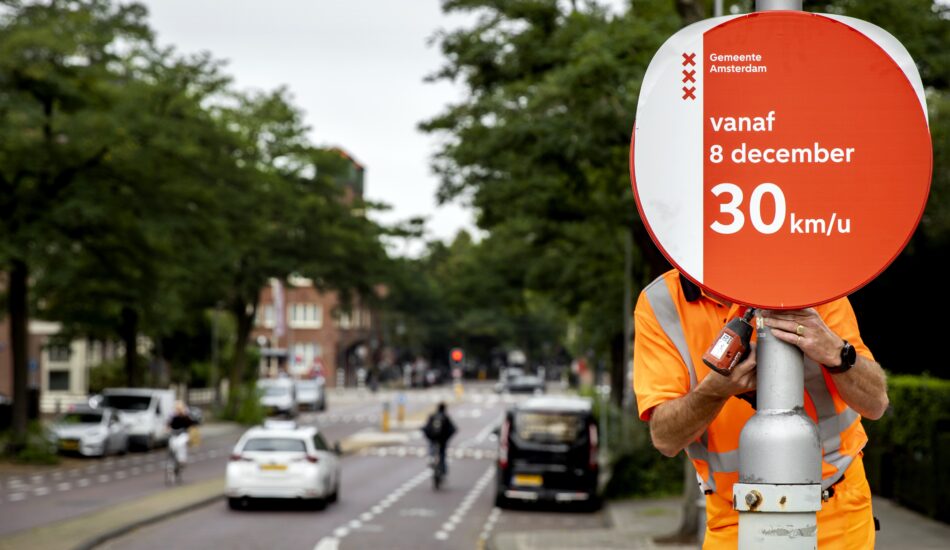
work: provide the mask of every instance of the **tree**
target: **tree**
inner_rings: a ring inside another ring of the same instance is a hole
[[[27,331],[30,278],[50,249],[67,238],[60,229],[56,213],[65,196],[113,153],[124,141],[110,110],[121,85],[113,79],[112,65],[119,60],[119,44],[134,45],[148,39],[144,8],[138,5],[114,6],[106,0],[54,1],[45,4],[13,3],[0,16],[0,153],[0,263],[7,272],[7,311],[10,317],[14,383],[13,431],[15,440],[22,441],[26,428]]]

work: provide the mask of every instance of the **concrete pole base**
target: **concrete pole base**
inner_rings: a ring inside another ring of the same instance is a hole
[[[793,485],[735,483],[734,488],[734,508],[740,512],[738,549],[759,549],[800,550],[817,548],[817,511],[821,509],[821,484]]]

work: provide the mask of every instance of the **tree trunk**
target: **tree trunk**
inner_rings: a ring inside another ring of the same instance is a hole
[[[699,526],[699,513],[696,503],[700,495],[696,477],[696,472],[689,459],[684,457],[684,478],[683,511],[681,523],[677,534],[681,540],[691,541],[695,539]],[[699,0],[675,0],[676,9],[683,22],[684,26],[689,25],[705,18],[705,3]]]
[[[611,339],[610,348],[610,374],[611,394],[612,400],[616,405],[622,409],[623,404],[626,369],[624,363],[624,333],[616,333]]]
[[[8,299],[8,312],[10,319],[10,334],[13,374],[13,401],[12,418],[13,440],[15,446],[19,446],[25,441],[28,421],[27,389],[29,372],[28,367],[28,279],[29,273],[27,264],[21,260],[12,260],[9,276]]]
[[[254,312],[256,308],[256,303],[252,306],[240,299],[236,299],[232,305],[232,311],[236,317],[237,329],[234,357],[229,373],[229,386],[228,413],[233,418],[237,414],[246,365],[247,359],[246,349],[249,342],[251,331],[253,327]]]
[[[138,313],[132,308],[128,306],[123,306],[121,313],[121,321],[120,334],[125,348],[124,361],[124,368],[126,376],[126,383],[128,387],[136,387],[138,384],[138,362],[137,347],[138,325]]]
[[[683,21],[684,26],[689,25],[705,18],[705,3],[701,0],[675,0],[675,4],[677,12]]]

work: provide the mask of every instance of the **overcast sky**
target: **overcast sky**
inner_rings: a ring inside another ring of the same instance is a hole
[[[233,76],[239,89],[272,89],[286,84],[305,113],[315,143],[342,147],[366,167],[366,198],[390,204],[393,210],[380,217],[386,222],[422,215],[428,218],[431,235],[440,238],[451,238],[460,227],[473,228],[472,212],[456,204],[436,208],[435,193],[438,183],[428,167],[437,140],[416,130],[417,123],[441,111],[444,106],[463,97],[461,89],[447,83],[425,84],[422,79],[441,65],[442,59],[437,46],[427,46],[427,40],[438,28],[457,27],[464,20],[444,18],[437,0],[140,0],[150,8],[150,20],[161,45],[172,45],[182,52],[210,51],[215,58],[228,60],[227,72]]]

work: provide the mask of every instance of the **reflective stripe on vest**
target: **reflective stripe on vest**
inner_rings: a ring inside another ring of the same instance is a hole
[[[838,481],[853,460],[853,456],[841,453],[841,434],[860,417],[848,406],[841,413],[837,412],[830,391],[825,383],[820,366],[806,357],[804,364],[804,386],[815,407],[818,418],[818,425],[824,460],[836,468],[834,475],[822,479],[822,488],[826,489]],[[682,358],[689,374],[691,392],[696,387],[697,378],[679,315],[665,279],[660,276],[643,290],[659,324]],[[708,463],[709,475],[704,483],[715,492],[714,472],[727,473],[738,472],[738,449],[726,452],[712,452],[708,450],[708,431],[703,433],[699,440],[691,442],[685,450],[691,460],[700,460]]]

